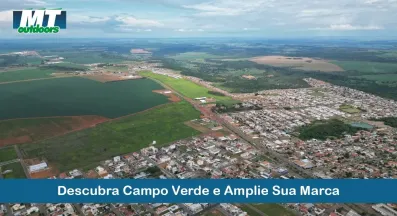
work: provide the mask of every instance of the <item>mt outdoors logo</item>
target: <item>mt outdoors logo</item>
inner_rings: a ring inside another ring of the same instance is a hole
[[[42,8],[44,9],[31,10],[33,9],[27,9],[20,11],[13,11],[13,29],[18,29],[18,33],[58,33],[60,29],[66,29],[66,11],[62,11],[61,8],[55,9],[48,9]]]

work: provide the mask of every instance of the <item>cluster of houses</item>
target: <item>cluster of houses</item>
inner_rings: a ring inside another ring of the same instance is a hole
[[[341,101],[352,105],[366,111],[361,114],[361,117],[366,119],[375,118],[397,116],[397,102],[393,100],[387,99],[374,95],[350,88],[333,85],[316,79],[309,78],[305,80],[305,81],[315,88],[320,88],[326,90],[328,95],[336,97],[342,97],[343,101]]]

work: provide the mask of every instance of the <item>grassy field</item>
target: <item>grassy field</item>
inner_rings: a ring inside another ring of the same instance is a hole
[[[13,160],[18,158],[16,151],[15,151],[14,147],[6,147],[4,148],[0,148],[0,163],[3,162]]]
[[[348,71],[350,70],[357,71],[365,73],[390,73],[397,72],[397,64],[389,63],[370,62],[354,61],[331,61],[331,63],[333,63],[341,67],[345,70]]]
[[[22,165],[18,162],[17,163],[13,163],[6,165],[5,165],[1,167],[2,171],[3,172],[7,170],[12,170],[12,172],[5,174],[2,176],[6,179],[15,179],[26,178],[26,176],[23,169]]]
[[[364,78],[365,78],[365,79],[377,81],[384,82],[396,82],[397,80],[397,74],[380,74],[378,75],[364,75],[359,77]]]
[[[3,82],[8,82],[15,81],[32,79],[45,78],[51,77],[51,74],[55,72],[55,70],[51,69],[45,69],[37,67],[38,68],[34,67],[35,68],[29,68],[18,70],[12,70],[5,72],[0,72],[0,83]]]
[[[29,82],[24,82],[0,85],[0,104],[7,104],[7,106],[0,106],[0,119],[7,119],[37,117],[62,116],[96,115],[111,118],[119,117],[141,111],[168,102],[167,97],[153,92],[151,90],[164,89],[161,85],[149,79],[129,80],[116,82],[102,83],[82,78],[74,77],[72,78],[66,78],[42,80]]]
[[[343,104],[339,107],[339,111],[340,110],[347,113],[352,114],[356,114],[361,112],[361,110],[354,107],[354,106],[347,104]]]
[[[279,216],[292,216],[296,215],[291,211],[285,208],[280,205],[276,204],[252,204],[252,206],[253,206],[260,211],[270,216],[276,215]],[[261,214],[259,214],[255,211],[249,208],[248,206],[244,205],[240,207],[242,210],[247,212],[249,216],[258,216]]]
[[[62,171],[66,171],[76,168],[90,168],[97,165],[99,161],[105,160],[117,155],[137,151],[144,147],[148,146],[152,141],[156,140],[158,146],[164,145],[173,141],[185,138],[199,134],[199,132],[185,125],[184,122],[194,119],[199,118],[200,113],[193,108],[188,102],[184,101],[176,103],[168,104],[112,122],[102,124],[96,127],[69,134],[64,136],[58,137],[33,144],[27,144],[21,145],[22,151],[26,154],[27,158],[44,157],[57,166]]]
[[[140,72],[141,75],[155,79],[169,86],[180,93],[187,97],[194,99],[194,98],[203,97],[209,97],[214,98],[219,101],[231,100],[231,97],[213,95],[208,93],[209,89],[206,88],[188,80],[184,79],[177,79],[170,77],[162,75],[151,73],[153,72]]]

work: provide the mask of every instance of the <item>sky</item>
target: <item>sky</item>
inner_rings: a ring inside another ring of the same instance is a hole
[[[300,38],[323,37],[349,37],[365,39],[397,39],[397,0],[17,0],[0,0],[0,38],[51,37],[47,35],[39,34],[34,35],[24,34],[18,34],[16,30],[12,28],[12,11],[30,8],[61,8],[67,11],[67,28],[58,33],[55,37],[72,37],[89,38],[93,37],[110,38],[166,38],[189,37],[244,37],[267,38]]]

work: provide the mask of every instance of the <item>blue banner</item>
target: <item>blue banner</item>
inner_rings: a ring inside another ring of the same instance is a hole
[[[180,180],[176,179],[168,179],[164,180],[154,179],[137,180],[127,179],[97,180],[59,180],[42,179],[38,180],[0,180],[0,203],[163,203],[242,203],[381,203],[385,202],[392,203],[397,203],[397,180],[391,179],[368,180],[358,179],[335,179],[331,180],[311,179],[288,180],[274,179],[270,180],[252,179],[247,180],[237,179],[223,179],[219,180],[209,179]]]

